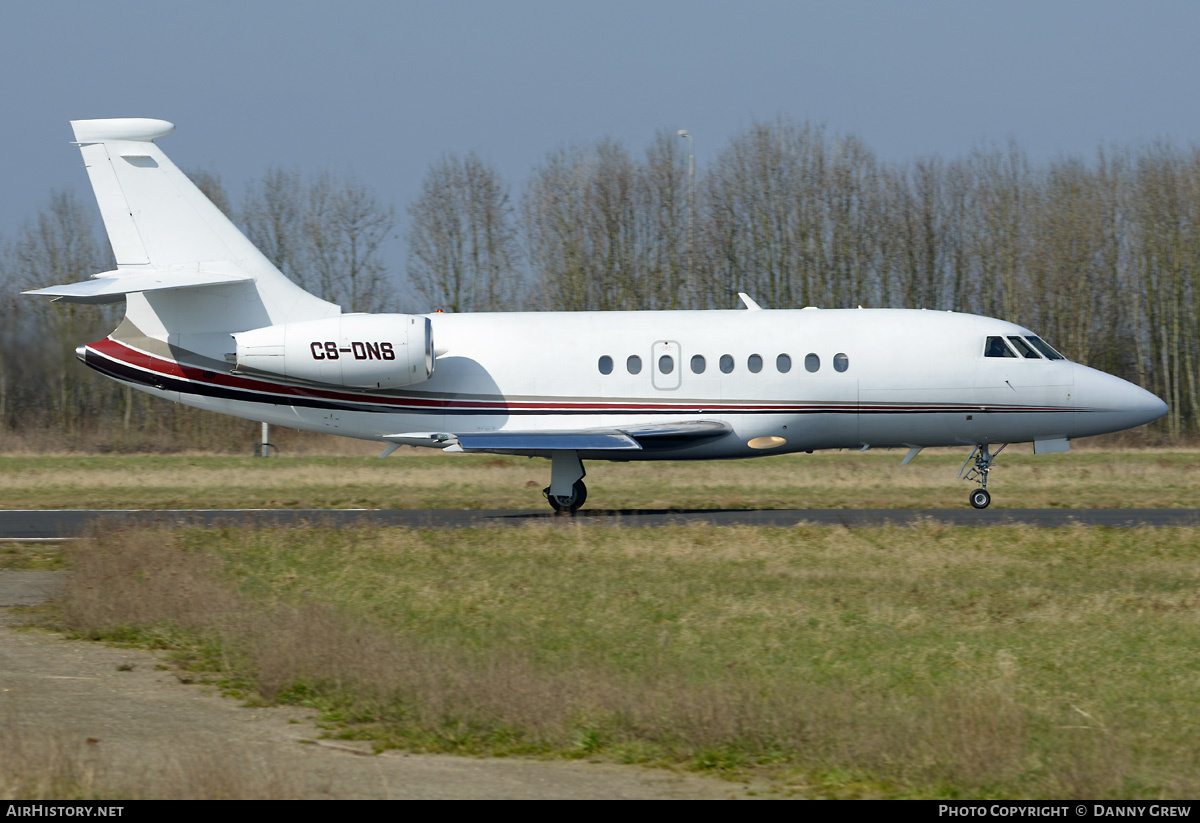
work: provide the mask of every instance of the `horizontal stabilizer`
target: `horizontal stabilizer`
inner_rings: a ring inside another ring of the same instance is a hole
[[[130,293],[233,284],[253,280],[249,276],[197,271],[184,272],[174,271],[124,272],[118,270],[97,275],[91,280],[23,292],[23,294],[50,296],[65,302],[96,304],[118,302]]]
[[[119,118],[117,119],[87,120],[71,121],[77,142],[82,145],[108,141],[123,141],[144,142],[170,135],[174,130],[174,125],[168,121],[146,118]]]

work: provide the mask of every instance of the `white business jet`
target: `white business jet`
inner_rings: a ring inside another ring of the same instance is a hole
[[[1032,441],[1036,454],[1067,451],[1070,439],[1128,429],[1162,417],[1168,408],[1158,397],[1121,379],[1071,362],[1031,331],[1006,321],[950,312],[915,310],[764,310],[743,293],[744,309],[723,311],[421,314],[353,314],[302,290],[274,267],[153,143],[173,131],[173,124],[154,119],[103,119],[72,122],[118,266],[87,281],[28,292],[80,303],[126,302],[126,318],[107,338],[76,349],[83,363],[124,384],[168,400],[256,421],[379,441],[385,457],[401,445],[550,458],[552,476],[545,495],[556,512],[575,512],[586,500],[584,460],[687,460],[752,457],[822,449],[907,448],[906,464],[926,446],[972,446],[960,475],[977,482],[969,502],[978,509],[989,505],[988,474],[1003,444]]]

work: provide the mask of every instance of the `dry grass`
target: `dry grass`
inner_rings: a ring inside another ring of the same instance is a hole
[[[409,450],[384,460],[361,457],[293,457],[268,460],[197,455],[163,456],[45,456],[0,458],[0,499],[7,508],[517,508],[543,508],[541,490],[549,481],[547,460]],[[938,508],[963,506],[971,485],[955,478],[967,450],[928,450],[907,466],[901,466],[901,450],[782,456],[741,461],[606,463],[588,463],[589,507],[609,509],[862,508]],[[1081,451],[1068,454],[1036,456],[1018,447],[1002,453],[990,483],[995,507],[1050,508],[1200,507],[1200,451]]]
[[[101,790],[85,743],[71,743],[65,738],[41,733],[35,734],[18,724],[11,716],[0,722],[0,800],[75,799],[95,799],[109,795]]]
[[[64,607],[68,624],[82,633],[185,649],[194,666],[218,670],[271,699],[307,702],[322,708],[334,733],[370,737],[382,746],[488,753],[530,753],[680,761],[711,770],[769,769],[781,784],[810,795],[1121,797],[1195,794],[1200,752],[1191,725],[1200,676],[1199,530],[1009,529],[975,530],[933,526],[866,530],[707,528],[632,530],[545,529],[457,532],[279,530],[248,532],[129,532],[105,536],[74,554],[77,571]]]
[[[29,727],[17,719],[11,703],[9,714],[0,721],[0,800],[135,800],[139,799],[216,800],[288,799],[297,796],[293,781],[272,766],[252,762],[235,751],[206,749],[189,746],[134,771],[116,767],[99,755],[97,748],[84,740]]]
[[[261,424],[178,406],[173,410],[182,417],[172,425],[124,428],[118,421],[113,425],[96,425],[80,430],[67,431],[31,425],[20,429],[0,429],[0,455],[141,455],[194,454],[232,456],[257,455],[261,436]],[[312,433],[274,425],[270,430],[270,440],[281,455],[366,456],[379,453],[379,446],[375,443],[327,434]]]

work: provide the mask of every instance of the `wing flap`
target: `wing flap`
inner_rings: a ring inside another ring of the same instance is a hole
[[[575,451],[624,451],[641,450],[641,445],[631,437],[618,431],[580,431],[576,432],[493,432],[456,434],[457,440],[464,451],[481,450],[497,450],[523,452],[539,452],[564,450]]]
[[[697,420],[660,424],[651,424],[620,427],[620,431],[639,440],[648,439],[696,440],[721,436],[733,430],[727,422],[710,420]]]
[[[704,439],[720,436],[732,430],[726,422],[701,420],[659,424],[647,424],[626,427],[569,431],[545,431],[437,432],[415,432],[387,435],[382,438],[390,443],[419,446],[440,446],[451,451],[480,451],[514,453],[543,453],[557,451],[635,451],[644,449],[643,441],[686,441]]]

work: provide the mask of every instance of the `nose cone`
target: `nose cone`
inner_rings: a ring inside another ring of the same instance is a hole
[[[1168,409],[1167,404],[1153,394],[1131,383],[1103,372],[1076,364],[1074,368],[1074,380],[1073,397],[1075,408],[1075,436],[1084,436],[1114,432],[1136,427],[1153,421],[1165,415]]]

